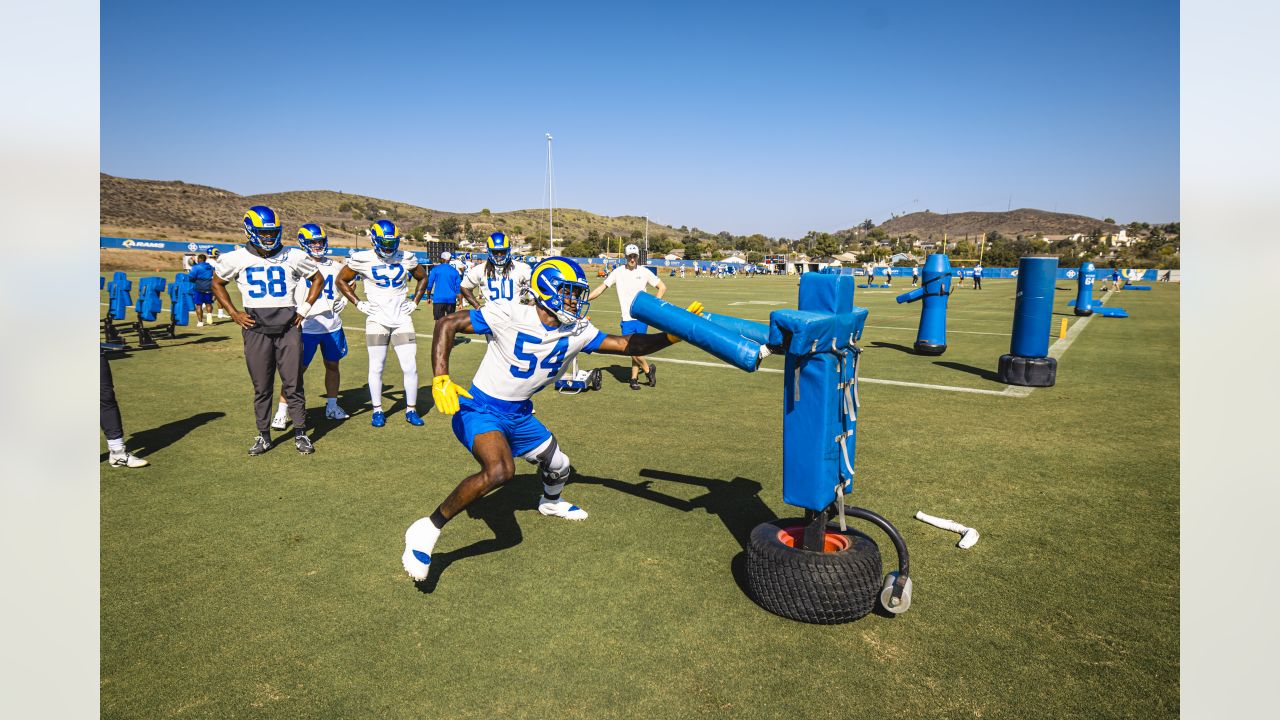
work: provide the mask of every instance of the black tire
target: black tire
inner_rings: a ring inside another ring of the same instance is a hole
[[[849,540],[849,547],[835,552],[813,552],[788,546],[778,538],[782,528],[804,526],[802,519],[781,519],[756,526],[750,536],[746,562],[748,586],[756,602],[772,613],[797,621],[819,624],[833,624],[853,621],[871,612],[876,604],[881,585],[882,564],[878,546],[870,537],[853,531],[839,533]]]
[[[602,373],[600,369],[592,369],[589,374],[587,384],[589,388],[594,391],[599,391],[602,386]]]

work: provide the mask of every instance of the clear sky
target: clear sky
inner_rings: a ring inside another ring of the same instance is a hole
[[[648,215],[658,223],[796,238],[813,229],[831,231],[916,210],[951,212],[1026,207],[1162,223],[1179,218],[1179,20],[1177,1],[1094,2],[855,0],[831,3],[727,2],[570,3],[130,2],[102,1],[101,166],[110,175],[210,184],[244,194],[309,189],[341,190],[451,211],[506,210],[545,206],[546,132],[554,134],[556,205],[610,215]]]

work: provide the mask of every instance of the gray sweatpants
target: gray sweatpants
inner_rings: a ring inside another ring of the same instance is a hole
[[[274,390],[274,376],[278,371],[281,381],[281,391],[286,401],[295,432],[306,429],[305,399],[303,386],[302,345],[301,332],[298,327],[291,327],[280,335],[272,336],[246,329],[242,330],[245,357],[254,392],[254,407],[257,430],[264,437],[269,437],[273,408],[276,398]]]

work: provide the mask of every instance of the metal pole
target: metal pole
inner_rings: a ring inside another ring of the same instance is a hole
[[[649,253],[648,230],[648,219],[645,215],[645,254],[647,259]]]
[[[549,256],[555,256],[554,241],[554,187],[552,157],[552,135],[546,132],[547,148],[548,199],[549,221]]]

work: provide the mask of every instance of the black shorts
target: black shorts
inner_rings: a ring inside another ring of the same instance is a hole
[[[438,321],[439,320],[446,315],[453,314],[456,310],[457,307],[456,302],[451,304],[432,303],[434,319]]]

